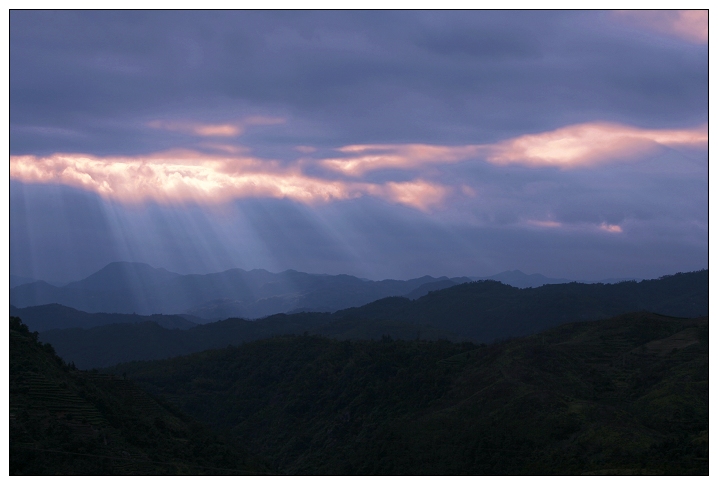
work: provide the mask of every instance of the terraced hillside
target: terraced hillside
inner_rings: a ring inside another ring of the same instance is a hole
[[[16,318],[10,320],[10,475],[27,475],[184,474],[258,474],[267,472],[267,467],[239,446],[224,441],[181,413],[160,402],[121,377],[79,371],[65,364],[48,344],[41,345],[34,334]]]

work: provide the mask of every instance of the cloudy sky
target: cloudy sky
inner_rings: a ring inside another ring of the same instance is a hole
[[[208,12],[10,11],[10,269],[13,274],[57,281],[81,279],[112,261],[138,261],[181,273],[207,273],[236,267],[351,274],[372,279],[432,276],[482,276],[513,269],[565,278],[651,277],[708,267],[708,35],[707,12],[513,11]]]

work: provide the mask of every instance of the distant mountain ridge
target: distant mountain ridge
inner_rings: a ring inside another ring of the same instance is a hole
[[[9,276],[10,289],[21,285],[36,282],[43,281],[45,280],[13,274],[11,273]],[[53,286],[59,287],[64,286],[67,282],[49,281],[45,281]]]
[[[597,283],[611,284],[626,281],[632,281],[636,278],[610,278],[597,281],[589,280],[574,280],[563,278],[550,278],[538,273],[528,274],[518,270],[512,271],[506,271],[489,276],[483,277],[475,277],[470,279],[478,281],[481,280],[491,280],[496,281],[518,288],[536,288],[548,284],[561,284],[574,282],[590,284]]]
[[[85,329],[53,329],[40,333],[41,340],[52,344],[63,358],[74,361],[81,368],[101,367],[134,360],[150,360],[175,356],[208,349],[223,347],[280,335],[309,333],[343,340],[380,339],[387,335],[405,340],[442,338],[457,341],[467,340],[489,343],[497,340],[533,334],[563,323],[597,320],[635,311],[644,311],[684,318],[706,316],[708,312],[708,271],[678,274],[654,280],[613,284],[590,284],[572,283],[520,289],[492,281],[466,283],[435,291],[415,300],[402,297],[389,297],[358,307],[327,313],[278,314],[253,321],[235,318],[196,326],[187,330],[169,330],[151,322],[106,325]]]
[[[41,332],[54,329],[77,328],[89,328],[118,323],[136,323],[152,321],[164,328],[185,330],[208,321],[191,315],[149,315],[106,313],[88,313],[58,304],[48,304],[37,306],[20,308],[10,305],[10,315],[19,317],[31,330]]]
[[[151,315],[156,314],[178,314],[193,315],[207,321],[229,318],[261,318],[273,314],[306,311],[333,312],[348,308],[361,306],[386,297],[403,296],[413,300],[435,291],[476,280],[493,280],[518,288],[535,288],[548,284],[562,284],[572,281],[564,278],[550,278],[537,273],[528,275],[518,270],[508,271],[485,277],[437,277],[425,276],[404,281],[390,279],[374,281],[343,274],[338,275],[312,274],[291,270],[275,273],[260,269],[249,270],[233,269],[217,273],[183,275],[142,263],[116,262],[108,265],[84,279],[59,286],[44,281],[15,276],[11,278],[10,304],[18,308],[57,304],[90,313],[127,314]],[[624,280],[615,278],[601,282],[612,283]],[[13,285],[24,281],[31,281],[23,284]]]
[[[99,271],[82,280],[58,288],[41,280],[11,288],[10,303],[18,308],[52,304],[59,304],[89,313],[156,314],[189,314],[210,320],[234,317],[258,318],[277,313],[287,313],[299,310],[333,311],[361,305],[390,296],[402,296],[416,290],[423,285],[442,282],[443,287],[470,280],[426,276],[405,281],[395,280],[370,281],[347,275],[317,275],[292,270],[276,273],[256,269],[249,271],[238,269],[203,275],[182,275],[140,263],[117,262],[109,264]]]
[[[526,274],[518,270],[506,271],[489,276],[471,278],[477,281],[487,280],[496,281],[518,288],[532,288],[539,287],[546,284],[560,284],[573,282],[572,280],[561,278],[550,278],[538,273],[532,274]]]
[[[473,280],[466,277],[461,277],[457,278],[452,278],[423,284],[419,287],[403,296],[412,300],[420,298],[428,294],[429,292],[442,290],[460,284],[471,282]]]
[[[708,315],[708,270],[677,274],[640,282],[630,281],[612,284],[567,283],[520,289],[494,281],[481,281],[457,285],[441,291],[432,292],[416,301],[395,297],[376,301],[361,307],[342,310],[333,314],[337,318],[402,321],[409,324],[433,326],[475,341],[488,342],[498,339],[531,334],[561,323],[602,319],[633,311],[646,311],[678,317],[696,317]]]
[[[10,288],[11,288],[25,284],[32,283],[39,280],[33,278],[10,274],[9,277]]]

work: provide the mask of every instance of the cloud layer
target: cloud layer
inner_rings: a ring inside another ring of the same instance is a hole
[[[708,139],[707,126],[689,129],[677,129],[649,130],[612,123],[595,122],[570,126],[543,133],[525,135],[486,147],[489,153],[487,160],[492,163],[501,164],[517,163],[532,166],[554,166],[564,168],[582,167],[628,159],[634,159],[654,152],[660,146],[679,147],[683,146],[701,148],[706,147]]]
[[[370,195],[424,210],[442,201],[448,190],[440,185],[420,180],[375,184],[322,179],[308,176],[293,168],[283,168],[275,162],[253,158],[221,157],[186,151],[139,157],[97,157],[79,154],[56,154],[48,157],[12,156],[10,163],[10,178],[27,183],[40,183],[63,184],[91,191],[103,197],[123,202],[138,203],[150,200],[162,203],[196,202],[201,203],[224,203],[239,198],[257,197],[286,198],[308,204],[353,198]]]
[[[102,196],[125,202],[140,202],[148,199],[168,203],[184,202],[225,203],[236,198],[259,197],[287,198],[308,204],[353,198],[369,195],[424,210],[439,205],[452,190],[438,183],[420,179],[400,181],[388,180],[381,184],[355,181],[368,172],[385,169],[416,171],[433,164],[445,164],[471,160],[499,165],[516,164],[533,167],[579,168],[638,158],[656,151],[659,146],[704,148],[707,143],[707,126],[684,130],[649,130],[608,123],[589,123],[562,128],[549,132],[522,136],[490,145],[440,146],[419,144],[353,145],[337,148],[343,157],[314,160],[304,157],[300,165],[315,164],[351,177],[347,180],[305,175],[299,164],[282,165],[276,161],[244,156],[220,156],[186,150],[132,157],[97,157],[79,154],[56,154],[46,157],[10,156],[10,177],[27,183],[61,183],[95,192]],[[201,136],[236,136],[235,127],[228,125],[207,125],[168,122],[151,128],[188,130]],[[247,152],[241,147],[220,145],[219,149],[228,152]],[[474,192],[463,184],[452,189],[470,195]]]
[[[196,272],[242,266],[352,273],[368,277],[411,277],[428,273],[484,275],[511,269],[565,277],[653,276],[707,265],[708,189],[707,177],[708,67],[706,11],[224,11],[10,11],[10,87],[11,267],[26,276],[42,269],[59,274],[121,258]]]
[[[548,132],[524,135],[493,144],[456,146],[446,146],[411,144],[399,145],[355,145],[338,148],[345,156],[341,158],[330,158],[320,161],[326,167],[349,175],[358,176],[372,170],[389,169],[416,169],[426,165],[451,163],[480,158],[497,165],[516,164],[528,166],[551,166],[563,168],[585,167],[624,160],[630,160],[655,152],[659,146],[705,148],[708,140],[707,126],[688,129],[674,129],[654,130],[637,128],[613,123],[594,122],[564,127]]]
[[[297,146],[333,148],[354,145],[413,144],[459,146],[469,144],[490,144],[520,136],[598,120],[649,128],[689,127],[707,123],[707,46],[688,42],[665,43],[646,38],[644,25],[607,12],[576,11],[376,12],[179,12],[11,11],[10,78],[11,149],[13,154],[90,153],[97,155],[159,152],[179,147],[194,148],[192,139],[180,140],[177,135],[227,134],[240,132],[259,154]],[[150,122],[178,129],[145,129]],[[284,124],[264,125],[262,120],[285,120]]]

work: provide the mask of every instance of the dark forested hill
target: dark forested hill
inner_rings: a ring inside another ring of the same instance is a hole
[[[147,321],[154,321],[164,328],[173,329],[188,329],[200,323],[207,323],[203,319],[189,315],[151,315],[96,313],[88,313],[58,304],[49,304],[32,307],[18,308],[11,305],[10,310],[11,315],[21,318],[31,331],[41,332],[53,329],[76,328],[88,328],[118,323],[137,323]]]
[[[10,361],[9,471],[11,475],[58,475],[191,474],[262,474],[269,470],[266,464],[241,447],[224,440],[193,419],[151,396],[129,381],[121,378],[74,370],[60,359],[49,344],[42,345],[18,318],[10,318]]]
[[[430,292],[449,288],[458,284],[467,283],[472,281],[471,279],[464,277],[459,278],[452,278],[423,284],[414,290],[402,296],[412,300],[417,299],[426,295]]]
[[[433,292],[413,302],[402,298],[392,298],[377,301],[359,308],[353,308],[336,312],[334,318],[394,320],[421,325],[429,325],[465,338],[482,342],[489,342],[497,339],[534,333],[561,323],[605,318],[628,312],[644,310],[672,316],[693,317],[708,315],[708,270],[678,274],[640,282],[631,281],[612,284],[596,284],[568,283],[521,289],[491,281],[482,281],[454,286],[445,290]]]
[[[557,284],[568,283],[572,281],[564,278],[549,278],[540,274],[526,274],[517,270],[506,271],[496,274],[490,276],[473,278],[476,280],[491,280],[496,281],[519,288],[539,287],[548,284]]]
[[[279,314],[257,321],[232,319],[194,327],[186,331],[166,329],[153,322],[108,325],[85,329],[81,328],[49,330],[40,334],[40,339],[53,345],[61,356],[81,369],[101,368],[123,362],[161,359],[268,338],[279,335],[311,333],[341,339],[381,339],[384,334],[408,340],[455,337],[431,327],[388,321],[367,321],[346,319],[332,322],[330,314],[303,313],[292,315]]]
[[[694,317],[708,314],[708,271],[673,275],[655,280],[609,284],[585,284],[573,283],[520,289],[492,281],[462,284],[428,294],[414,301],[399,297],[382,299],[361,307],[330,313],[279,314],[255,321],[231,319],[199,326],[184,331],[164,329],[154,324],[119,324],[88,329],[49,330],[41,333],[41,340],[51,343],[62,357],[82,368],[100,367],[133,360],[148,360],[164,358],[266,338],[277,335],[310,333],[344,339],[379,339],[384,335],[402,339],[431,339],[442,338],[457,341],[467,340],[488,343],[500,339],[533,334],[563,323],[606,318],[632,311],[647,311],[679,317]]]
[[[534,336],[489,345],[459,344],[446,341],[399,341],[386,337],[378,341],[338,341],[314,336],[280,337],[163,361],[125,364],[112,368],[111,373],[125,374],[151,392],[175,404],[190,415],[238,437],[267,458],[280,472],[292,474],[708,474],[708,318],[688,319],[674,318],[643,312],[600,321],[566,324]]]

